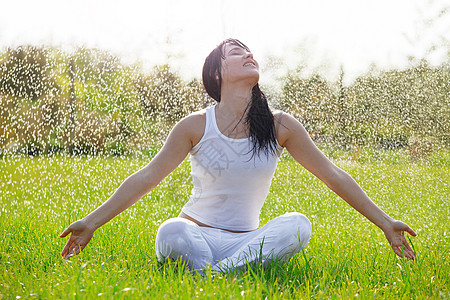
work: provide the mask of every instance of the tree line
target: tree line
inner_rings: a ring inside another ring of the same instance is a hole
[[[336,83],[328,82],[317,74],[304,79],[299,71],[290,72],[284,79],[282,94],[280,98],[280,106],[298,117],[313,136],[327,141],[337,146],[343,147],[368,145],[376,147],[389,149],[407,147],[414,154],[421,155],[438,148],[449,146],[450,120],[450,74],[448,66],[430,67],[424,61],[420,65],[403,70],[390,70],[358,77],[350,86],[343,85],[343,72]]]
[[[139,65],[124,65],[116,55],[96,49],[80,48],[70,52],[48,47],[22,46],[7,49],[0,54],[0,155],[15,154],[38,155],[59,153],[121,155],[152,152],[161,145],[168,132],[175,122],[192,112],[208,106],[213,102],[205,93],[200,80],[185,81],[167,65],[160,65],[145,73]],[[281,79],[281,93],[269,95],[273,107],[280,108],[296,116],[305,126],[315,140],[326,142],[338,147],[361,146],[367,145],[384,148],[409,147],[412,151],[425,152],[432,148],[449,146],[449,102],[450,76],[448,65],[433,67],[423,64],[403,70],[392,70],[367,74],[358,78],[347,87],[343,82],[343,72],[337,82],[331,82],[316,74],[304,76],[300,70],[291,71]]]

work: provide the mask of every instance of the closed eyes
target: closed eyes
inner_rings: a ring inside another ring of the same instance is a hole
[[[244,54],[244,50],[240,48],[233,48],[235,49],[231,49],[228,53],[230,55],[237,55]]]

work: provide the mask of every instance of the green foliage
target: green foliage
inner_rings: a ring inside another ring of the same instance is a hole
[[[318,75],[314,75],[309,78],[302,78],[298,70],[290,74],[285,78],[283,88],[283,94],[279,103],[283,109],[289,112],[295,116],[311,131],[323,132],[325,124],[334,122],[335,114],[336,103],[334,103],[334,96],[330,87],[326,80],[322,78]]]
[[[397,70],[381,72],[377,75],[367,74],[356,79],[350,86],[346,87],[342,84],[343,73],[336,84],[329,83],[317,75],[307,78],[302,77],[301,70],[292,72],[284,79],[283,92],[280,103],[282,108],[295,115],[302,120],[314,137],[318,136],[324,139],[339,145],[370,145],[385,148],[395,148],[408,146],[412,149],[419,139],[428,140],[434,140],[434,147],[448,147],[450,143],[449,139],[450,125],[450,72],[447,66],[437,67],[431,67],[424,64],[401,71]]]
[[[155,66],[149,73],[136,66],[122,64],[119,58],[108,52],[95,49],[80,48],[70,53],[56,48],[23,46],[15,49],[8,49],[0,55],[0,155],[18,154],[34,155],[62,153],[79,154],[125,155],[146,153],[151,148],[160,146],[175,123],[188,114],[212,104],[199,80],[186,82],[167,65]],[[296,116],[305,126],[315,141],[323,142],[348,150],[369,146],[379,149],[406,148],[413,159],[424,160],[433,152],[450,146],[449,134],[450,130],[450,74],[448,66],[432,67],[422,62],[416,66],[403,70],[393,70],[367,74],[358,78],[348,86],[343,85],[343,71],[337,82],[330,82],[317,75],[305,76],[300,69],[290,72],[282,81],[282,93],[275,102],[282,109]]]
[[[45,94],[55,86],[54,78],[52,78],[51,70],[55,62],[51,49],[29,46],[23,46],[15,49],[9,48],[2,54],[0,54],[0,90],[14,97],[23,98],[34,101]]]
[[[0,154],[22,153],[28,155],[52,154],[57,153],[119,155],[144,152],[155,145],[159,145],[175,122],[192,112],[204,107],[206,98],[201,85],[198,81],[185,82],[166,65],[155,67],[150,74],[144,74],[139,67],[122,65],[118,58],[105,51],[81,48],[71,53],[49,48],[20,47],[16,49],[9,49],[0,56],[0,106],[2,110],[0,114],[1,127],[0,132]]]
[[[440,156],[448,164],[412,163],[403,160],[394,165],[375,162],[358,163],[341,160],[334,160],[339,166],[351,174],[378,205],[392,216],[408,223],[419,235],[412,240],[417,259],[413,262],[395,257],[381,231],[348,206],[316,178],[286,154],[279,163],[268,198],[261,212],[261,225],[286,212],[297,211],[306,214],[312,223],[313,233],[308,247],[285,264],[268,267],[257,265],[250,271],[199,275],[174,262],[158,263],[153,247],[158,227],[165,219],[177,216],[192,187],[189,180],[189,164],[187,160],[148,195],[97,231],[91,242],[82,254],[67,261],[61,259],[59,254],[65,242],[57,236],[72,222],[84,216],[106,200],[129,175],[148,163],[148,159],[55,156],[30,158],[17,157],[0,160],[1,217],[0,230],[2,241],[0,245],[0,298],[65,298],[88,299],[94,298],[179,299],[203,298],[226,299],[235,298],[262,299],[350,298],[357,297],[375,299],[448,298],[450,266],[448,232],[450,167],[447,156]],[[389,162],[404,154],[393,151],[380,154],[390,156]]]
[[[168,65],[156,66],[150,75],[139,77],[135,84],[139,93],[139,100],[146,114],[153,115],[159,118],[164,119],[172,123],[176,122],[189,113],[202,108],[204,104],[202,97],[202,86],[200,82],[194,81],[188,84],[184,83],[182,79],[170,70]]]
[[[447,67],[434,68],[424,65],[401,71],[387,71],[376,77],[372,76],[360,77],[349,89],[349,97],[353,98],[354,105],[352,111],[354,115],[353,122],[371,124],[377,139],[390,139],[400,144],[406,144],[409,137],[435,137],[441,144],[449,146],[448,134],[450,130],[450,104],[449,100],[450,88],[450,73]]]

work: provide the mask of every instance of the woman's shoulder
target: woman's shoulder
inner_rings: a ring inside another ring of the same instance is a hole
[[[206,108],[192,113],[182,119],[178,122],[177,127],[180,127],[185,133],[189,135],[193,144],[196,144],[202,137],[205,130],[206,124]]]
[[[293,134],[297,131],[303,129],[303,127],[299,121],[295,117],[290,114],[280,110],[274,110],[272,111],[274,118],[274,123],[277,139],[280,145],[284,146],[287,141],[291,136]]]
[[[180,122],[182,122],[187,125],[191,125],[193,126],[201,124],[206,122],[206,109],[202,109],[202,110],[197,111],[190,114],[182,119]]]
[[[276,120],[282,116],[283,114],[287,114],[281,110],[275,109],[271,109],[273,115],[275,119]]]
[[[274,120],[275,126],[280,125],[286,125],[293,121],[297,121],[298,122],[292,115],[281,110],[272,110],[272,113],[274,117]]]

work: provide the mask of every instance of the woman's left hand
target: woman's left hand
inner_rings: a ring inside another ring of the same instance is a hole
[[[417,234],[406,224],[400,221],[394,221],[391,225],[384,229],[383,230],[385,235],[391,246],[393,250],[398,256],[403,257],[414,260],[415,258],[415,254],[413,250],[407,241],[404,234],[405,230],[408,233],[413,236],[417,236]]]

